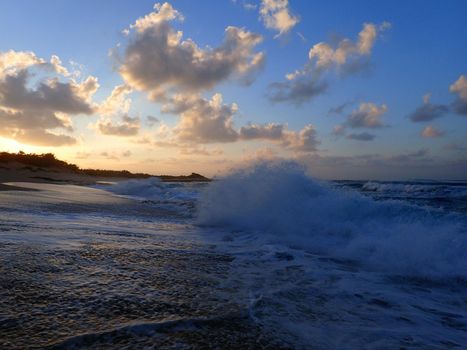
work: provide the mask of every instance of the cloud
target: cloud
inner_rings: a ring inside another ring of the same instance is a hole
[[[315,97],[322,94],[328,90],[328,83],[315,78],[311,76],[301,76],[290,81],[272,83],[269,87],[267,95],[268,99],[272,102],[285,102],[294,104],[298,106],[309,101]]]
[[[190,96],[183,100],[180,98],[176,101],[174,101],[171,110],[179,110],[176,104],[182,104],[185,109],[180,113],[181,118],[180,122],[176,127],[174,131],[179,139],[184,142],[201,143],[228,142],[233,142],[238,138],[238,134],[233,125],[233,116],[236,112],[238,108],[236,104],[227,105],[223,103],[221,94],[216,94],[209,100],[198,96],[196,97]]]
[[[435,138],[443,136],[445,134],[444,131],[441,130],[433,126],[429,125],[422,130],[421,135],[422,137],[429,138]]]
[[[329,109],[327,114],[330,115],[334,114],[338,115],[342,114],[347,107],[351,106],[354,102],[355,101],[347,101],[349,102],[345,102],[335,107],[333,107]]]
[[[256,10],[257,7],[259,7],[255,4],[244,2],[243,4],[243,8],[250,11],[251,10]]]
[[[306,37],[300,32],[297,32],[297,36],[300,38],[303,43],[306,43],[307,41]]]
[[[115,87],[112,91],[110,95],[99,105],[98,109],[98,113],[105,116],[110,116],[119,113],[125,114],[129,112],[131,105],[131,99],[127,97],[132,91],[130,87],[124,84]]]
[[[59,57],[55,55],[52,55],[49,61],[38,57],[34,52],[28,51],[18,51],[11,50],[4,52],[0,52],[0,79],[3,79],[7,75],[16,75],[18,72],[34,66],[39,67],[50,72],[54,72],[67,77],[73,75],[63,66]]]
[[[222,100],[222,95],[217,93],[213,95],[211,99],[206,99],[198,95],[190,95],[178,94],[170,98],[166,98],[162,110],[166,113],[180,114],[180,122],[171,130],[172,138],[166,129],[164,137],[169,139],[156,141],[155,145],[163,147],[185,147],[189,145],[215,143],[231,143],[239,141],[263,140],[272,142],[288,150],[299,152],[308,152],[315,151],[319,142],[316,136],[316,131],[312,125],[305,126],[301,131],[290,131],[285,124],[248,124],[238,129],[234,126],[234,116],[238,110],[238,106],[234,103],[225,105]]]
[[[313,152],[317,150],[317,147],[320,143],[317,137],[316,129],[310,124],[309,124],[297,132],[290,132],[288,133],[285,141],[283,142],[286,147],[292,150],[299,152]]]
[[[308,61],[302,68],[286,75],[286,82],[277,82],[270,84],[267,96],[273,102],[288,102],[298,105],[302,104],[327,91],[328,86],[327,77],[332,72],[336,73],[340,76],[345,76],[356,73],[368,66],[370,56],[378,35],[392,26],[387,22],[377,25],[365,22],[356,42],[349,39],[342,39],[335,45],[324,42],[317,43],[309,50]]]
[[[423,104],[414,110],[409,116],[410,120],[413,122],[421,122],[430,121],[441,117],[449,111],[448,107],[444,105],[430,103],[431,94],[426,94],[423,98]]]
[[[299,22],[299,18],[291,13],[289,7],[288,0],[262,0],[260,10],[260,17],[264,24],[266,28],[275,30],[279,32],[275,37],[278,37],[288,32]]]
[[[360,103],[359,107],[350,113],[347,117],[344,123],[334,126],[332,133],[335,137],[346,136],[347,139],[362,141],[372,141],[376,136],[367,132],[345,134],[348,127],[353,129],[360,128],[366,128],[371,129],[380,128],[384,126],[383,122],[381,121],[381,117],[386,113],[388,109],[385,103],[379,106],[370,102],[365,103]],[[344,109],[344,105],[338,107],[340,111]]]
[[[109,160],[114,160],[119,161],[119,157],[114,152],[110,153],[105,151],[106,152],[101,152],[100,155],[105,158]]]
[[[94,111],[88,99],[97,89],[98,85],[96,79],[92,77],[80,84],[78,84],[72,81],[64,83],[55,78],[49,78],[48,80],[40,82],[34,90],[27,87],[31,76],[27,70],[21,70],[15,75],[7,75],[0,82],[0,105],[5,108],[10,108],[18,110],[54,111],[72,114],[90,114]]]
[[[358,109],[353,111],[347,118],[345,125],[354,128],[378,128],[384,126],[381,120],[381,116],[386,113],[388,109],[386,104],[382,104],[379,106],[373,103],[369,102],[367,103],[361,103]]]
[[[452,94],[457,94],[457,99],[453,104],[453,108],[455,112],[461,115],[467,115],[467,76],[461,75],[456,82],[455,82],[450,86],[450,90]]]
[[[161,121],[156,117],[149,115],[146,117],[146,122],[149,127],[151,127],[155,125]]]
[[[76,139],[68,135],[60,134],[57,128],[69,132],[73,131],[71,115],[88,114],[94,113],[95,107],[91,99],[99,86],[97,78],[90,76],[78,82],[74,77],[62,64],[58,56],[52,56],[50,62],[38,57],[32,52],[10,51],[0,53],[0,135],[5,137],[14,139],[24,143],[43,146],[53,146],[70,145],[76,143]]]
[[[7,75],[15,75],[20,71],[28,68],[32,66],[37,66],[47,64],[45,60],[38,57],[32,52],[28,51],[16,51],[10,50],[6,52],[0,52],[0,78],[3,79]]]
[[[265,147],[254,150],[254,152],[251,152],[251,150],[245,149],[243,154],[244,162],[249,163],[257,163],[258,161],[271,160],[275,160],[280,158],[279,153],[275,150],[269,147]]]
[[[77,152],[75,156],[76,159],[87,159],[91,157],[91,153],[85,152]]]
[[[162,5],[156,4],[152,13],[137,20],[131,27],[135,32],[125,50],[119,69],[120,74],[128,85],[137,90],[148,92],[150,98],[157,101],[165,94],[169,92],[187,92],[194,93],[213,88],[217,84],[234,77],[239,78],[246,83],[251,82],[255,75],[263,66],[265,56],[263,52],[255,52],[254,48],[263,40],[261,36],[241,28],[230,26],[226,28],[224,40],[219,47],[202,49],[191,39],[182,40],[183,32],[174,30],[169,23],[174,20],[183,20],[182,15],[169,4],[165,3]]]
[[[336,136],[340,136],[345,135],[345,132],[346,130],[344,125],[341,124],[339,125],[334,126],[332,131],[332,135]]]
[[[185,19],[182,14],[173,8],[168,2],[163,4],[157,3],[154,6],[154,11],[143,17],[137,19],[135,23],[129,26],[131,29],[135,29],[139,32],[142,33],[161,24],[178,19],[182,21]]]
[[[464,174],[467,170],[467,159],[463,153],[459,153],[447,159],[441,156],[431,156],[428,149],[421,149],[397,154],[387,155],[373,153],[354,156],[343,156],[321,155],[317,153],[303,155],[297,159],[302,161],[309,166],[309,170],[312,175],[323,178],[340,179],[354,179],[359,180],[364,179],[405,180],[408,178],[426,178],[428,173],[430,178],[444,180],[449,179],[456,180],[460,179],[458,174]]]
[[[247,1],[248,0],[242,0],[241,3],[242,8],[248,11],[253,11],[257,9],[258,7],[258,5]],[[233,0],[231,1],[235,4],[236,4],[240,3],[236,1],[237,0]]]
[[[59,146],[72,145],[76,143],[76,139],[70,136],[61,134],[56,134],[39,128],[35,129],[18,129],[12,132],[6,131],[2,128],[0,131],[0,135],[1,134],[6,137],[12,138],[22,143],[28,144],[32,144],[38,146]]]
[[[240,137],[245,140],[261,139],[265,139],[274,140],[282,139],[285,131],[286,131],[286,127],[282,124],[277,124],[271,123],[264,125],[250,124],[246,126],[240,127]]]
[[[113,123],[111,120],[98,120],[97,127],[101,134],[106,135],[121,136],[126,137],[130,136],[134,136],[138,134],[140,127],[140,120],[137,116],[133,118],[126,115],[122,117],[122,122]]]
[[[322,70],[334,67],[339,69],[352,71],[357,66],[361,66],[361,60],[366,58],[370,55],[378,35],[382,32],[390,28],[391,25],[387,22],[384,22],[378,26],[372,23],[364,23],[363,27],[358,36],[358,40],[355,42],[349,39],[343,39],[336,44],[338,45],[333,45],[323,42],[316,44],[310,49],[309,54],[310,62],[313,62],[316,69]]]
[[[384,157],[382,160],[389,163],[408,163],[424,161],[430,161],[427,157],[430,153],[428,149],[424,148],[423,148],[416,151]]]
[[[191,146],[182,146],[180,149],[180,154],[185,155],[191,155],[212,156],[218,156],[223,154],[224,152],[220,149],[214,149],[210,150],[205,147]]]
[[[270,123],[262,125],[254,124],[250,124],[240,128],[239,137],[242,140],[267,140],[275,142],[287,149],[299,152],[311,152],[315,151],[320,142],[318,141],[315,128],[311,125],[307,125],[301,130],[297,132],[288,130],[287,125]]]
[[[361,132],[363,133],[352,133],[346,136],[349,139],[361,141],[370,141],[374,140],[375,136],[375,135],[365,132]]]

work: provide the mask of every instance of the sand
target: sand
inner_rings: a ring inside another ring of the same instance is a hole
[[[129,180],[128,178],[116,177],[108,177],[92,176],[84,174],[75,173],[67,170],[50,168],[43,168],[16,163],[0,163],[0,191],[37,191],[32,189],[9,185],[10,182],[21,182],[77,185],[86,186],[93,185],[97,183],[111,183],[121,181]]]
[[[97,183],[112,183],[136,178],[121,177],[95,176],[74,172],[66,169],[50,168],[45,168],[10,162],[11,163],[0,163],[0,191],[15,190],[20,190],[19,187],[5,185],[5,183],[14,182],[30,182],[39,183],[62,184],[80,185],[85,186],[93,185]],[[188,176],[154,176],[159,178],[164,182],[187,182],[210,181],[209,179],[192,175]]]

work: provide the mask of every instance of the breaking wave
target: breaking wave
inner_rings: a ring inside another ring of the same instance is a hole
[[[202,192],[198,207],[198,224],[208,226],[224,226],[232,229],[257,233],[271,242],[285,244],[289,246],[335,257],[354,260],[369,268],[398,274],[467,276],[467,225],[465,216],[417,206],[405,202],[392,200],[376,201],[355,191],[347,191],[309,177],[302,166],[294,162],[271,162],[263,163],[236,172],[211,184]]]

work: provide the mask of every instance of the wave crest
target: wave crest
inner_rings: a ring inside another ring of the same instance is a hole
[[[199,203],[198,224],[210,226],[227,226],[237,230],[254,231],[276,243],[283,243],[296,248],[303,248],[315,252],[358,261],[369,267],[404,274],[442,274],[467,276],[467,246],[465,217],[419,207],[398,201],[375,201],[356,192],[333,188],[330,184],[310,178],[302,166],[294,162],[264,162],[236,172],[212,184],[202,193]]]

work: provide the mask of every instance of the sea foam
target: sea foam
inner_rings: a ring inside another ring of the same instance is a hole
[[[198,205],[198,224],[205,226],[221,226],[256,233],[265,237],[272,242],[285,244],[294,248],[300,248],[338,258],[351,259],[369,268],[399,274],[441,276],[467,276],[467,228],[465,216],[420,207],[399,201],[377,201],[355,192],[334,188],[328,183],[311,178],[307,175],[304,167],[294,162],[270,162],[255,165],[249,168],[237,171],[211,184],[202,193]]]

